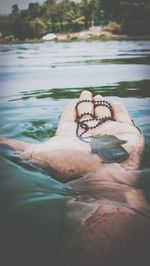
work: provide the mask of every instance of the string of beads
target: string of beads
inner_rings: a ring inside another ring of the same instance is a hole
[[[82,113],[76,120],[77,124],[76,133],[77,137],[84,142],[89,143],[91,138],[95,136],[92,135],[88,136],[84,136],[87,131],[90,130],[94,129],[103,123],[107,122],[105,121],[113,120],[113,113],[112,108],[110,103],[104,100],[97,101],[93,100],[80,100],[76,105],[76,113],[77,111],[78,105],[85,102],[93,103],[95,108],[98,106],[103,106],[109,109],[111,116],[107,116],[100,118],[98,118],[91,113],[87,112]],[[87,122],[92,122],[90,121],[94,121],[97,123],[92,126],[88,126]],[[80,119],[85,116],[89,116],[92,118],[85,119],[81,121]],[[82,133],[79,133],[80,128],[84,129]]]

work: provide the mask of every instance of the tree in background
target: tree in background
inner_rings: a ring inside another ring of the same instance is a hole
[[[63,27],[63,28],[65,31],[76,32],[83,30],[85,26],[85,18],[81,13],[80,5],[76,4],[75,3],[71,1],[69,7],[68,11],[66,10],[64,18]]]
[[[150,35],[150,1],[148,0],[126,0],[122,0],[120,5],[120,9],[122,13],[122,27],[124,32],[130,35]]]
[[[103,9],[104,13],[105,22],[107,23],[108,22],[111,20],[111,21],[115,21],[120,22],[121,20],[121,12],[120,7],[121,1],[119,0],[101,0],[101,8]]]
[[[123,33],[131,35],[150,35],[150,0],[81,0],[80,2],[76,2],[69,0],[47,0],[41,5],[38,3],[30,3],[27,9],[23,10],[19,10],[19,8],[16,4],[12,6],[12,10],[10,14],[6,16],[0,16],[0,31],[3,36],[13,35],[15,39],[23,40],[27,38],[39,38],[49,32],[71,32],[80,31],[88,28],[93,25],[105,25],[113,21],[113,23],[117,22],[121,25]]]
[[[46,34],[50,29],[51,31],[51,25],[50,21],[49,24],[46,20],[46,23],[42,18],[36,17],[36,18],[30,21],[30,26],[32,29],[32,33],[34,38],[39,38]]]
[[[40,3],[30,3],[28,7],[28,12],[31,19],[35,19],[35,18],[43,16],[42,15],[42,9],[40,5],[38,4]]]

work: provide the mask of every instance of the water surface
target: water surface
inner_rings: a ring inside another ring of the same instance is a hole
[[[145,155],[142,168],[146,169],[150,167],[149,163],[150,149],[150,124],[149,120],[150,110],[150,41],[110,41],[106,42],[93,41],[89,42],[70,42],[66,43],[48,42],[40,44],[30,44],[0,45],[0,102],[1,122],[0,135],[3,136],[16,138],[35,143],[46,140],[53,135],[56,129],[59,116],[64,107],[70,100],[79,96],[82,90],[87,89],[93,92],[94,95],[98,93],[108,97],[110,101],[118,100],[126,104],[133,119],[143,132],[145,137]],[[33,264],[42,262],[45,257],[44,265],[59,265],[59,252],[63,244],[63,238],[62,234],[64,226],[65,206],[66,202],[71,199],[75,199],[77,191],[73,192],[64,185],[54,180],[49,176],[37,170],[27,169],[17,164],[12,160],[8,160],[6,156],[1,156],[0,161],[1,176],[0,179],[0,224],[0,229],[3,248],[3,252],[5,260],[15,260],[21,265],[26,262],[33,261]]]

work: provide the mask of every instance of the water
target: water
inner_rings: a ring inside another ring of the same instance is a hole
[[[143,132],[145,137],[145,155],[142,168],[146,169],[150,167],[149,161],[150,151],[150,124],[149,120],[150,110],[150,102],[149,98],[150,94],[150,41],[110,41],[106,42],[93,41],[89,42],[76,42],[60,43],[50,42],[39,44],[30,44],[0,45],[0,102],[1,122],[0,135],[24,140],[29,142],[36,143],[46,140],[53,135],[56,129],[59,116],[64,107],[70,100],[79,96],[82,90],[87,89],[96,94],[98,93],[108,97],[110,101],[118,100],[125,103],[133,119]],[[16,265],[32,264],[33,265],[60,265],[61,258],[60,251],[64,243],[64,232],[66,225],[64,222],[66,214],[66,203],[72,199],[77,200],[78,191],[71,191],[68,187],[54,180],[49,176],[38,170],[28,169],[16,164],[13,160],[9,160],[3,154],[0,159],[1,178],[0,179],[0,226],[2,250],[1,265],[7,265],[8,261],[15,261]]]

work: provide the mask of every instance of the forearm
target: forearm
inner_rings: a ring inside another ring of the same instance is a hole
[[[121,184],[125,184],[129,186],[136,187],[134,188],[139,187],[139,171],[128,171],[126,170],[117,163],[112,163],[114,164],[103,164],[103,167],[99,168],[99,169],[96,173],[95,171],[94,178],[99,177],[99,179],[108,182],[118,183]]]
[[[120,178],[124,181],[122,182],[126,182],[131,186],[142,190],[145,196],[145,197],[150,204],[150,169],[145,169],[147,170],[128,171],[125,171],[123,175],[122,173],[122,178]]]
[[[148,203],[150,204],[150,169],[144,170],[128,171],[124,169],[117,164],[114,164],[110,165],[106,165],[102,168],[100,168],[94,175],[93,173],[92,179],[98,179],[102,181],[107,182],[119,184],[123,184],[136,189],[138,190],[142,190],[143,194],[145,197]]]

